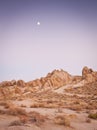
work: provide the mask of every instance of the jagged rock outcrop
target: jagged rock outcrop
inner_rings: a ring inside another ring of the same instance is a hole
[[[21,87],[25,87],[26,84],[25,83],[23,80],[18,80],[16,83],[16,85]]]
[[[51,87],[60,87],[69,83],[71,79],[71,75],[65,71],[61,70],[54,70],[54,71],[50,73],[46,76],[45,81],[43,86],[45,87],[49,85]]]
[[[83,81],[84,79],[86,83],[91,83],[97,81],[97,72],[92,70],[92,69],[85,66],[82,71],[82,75]]]
[[[55,70],[52,72],[47,74],[47,76],[42,78],[31,81],[26,84],[29,86],[34,86],[32,87],[40,86],[40,88],[53,88],[60,87],[67,84],[71,81],[71,77],[72,77],[70,74],[65,71],[61,70]]]
[[[16,81],[14,80],[10,81],[4,81],[0,83],[0,85],[1,87],[12,86],[16,85]]]

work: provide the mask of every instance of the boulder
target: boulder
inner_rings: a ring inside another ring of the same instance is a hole
[[[82,77],[85,81],[87,83],[91,83],[97,81],[97,72],[92,70],[91,68],[85,67],[84,67],[82,71]]]
[[[22,80],[18,80],[16,83],[16,85],[21,87],[25,87],[25,82]]]

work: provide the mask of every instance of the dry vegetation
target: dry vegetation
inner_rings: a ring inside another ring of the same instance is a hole
[[[91,113],[87,116],[90,118],[95,119],[97,120],[97,112],[95,113]]]
[[[93,82],[95,83],[89,83],[80,87],[75,88],[65,89],[65,92],[76,94],[79,94],[87,96],[92,95],[97,96],[97,82]]]
[[[8,125],[11,126],[20,126],[24,124],[19,120],[16,120],[12,122]]]
[[[58,115],[60,116],[56,116],[54,120],[55,123],[59,125],[62,125],[70,127],[70,121],[68,117],[69,116],[62,115]]]
[[[30,107],[33,108],[57,108],[61,107],[62,108],[68,108],[73,110],[77,110],[80,111],[78,110],[89,109],[97,109],[97,101],[93,95],[88,96],[90,97],[85,96],[87,97],[81,97],[80,95],[80,97],[77,95],[72,95],[60,94],[49,91],[48,92],[44,93],[46,92],[38,94],[35,95],[35,93],[32,97],[32,100],[34,100],[34,104],[33,102]],[[38,100],[35,100],[36,99]]]

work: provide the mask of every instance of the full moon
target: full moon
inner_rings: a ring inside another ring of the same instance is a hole
[[[39,20],[37,23],[38,27],[40,24]]]

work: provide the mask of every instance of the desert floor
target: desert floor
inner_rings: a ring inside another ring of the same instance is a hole
[[[0,99],[0,130],[97,130],[97,89],[96,85],[88,86],[90,85],[85,86],[85,87],[78,84],[73,86],[69,85],[64,86],[55,90],[47,90],[41,91],[34,93],[30,93],[26,91],[20,95],[14,96],[10,98],[5,97],[4,99]],[[90,88],[92,90],[92,86],[94,90],[96,91],[90,92]]]

